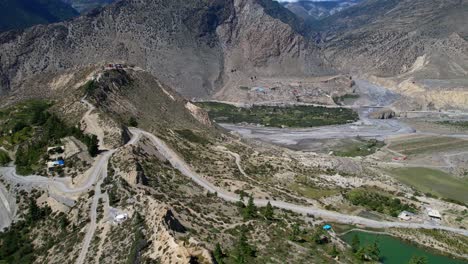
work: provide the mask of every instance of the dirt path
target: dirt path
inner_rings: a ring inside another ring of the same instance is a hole
[[[449,231],[468,236],[468,230],[449,227],[441,225],[403,222],[378,221],[356,216],[348,215],[309,206],[298,205],[276,200],[268,200],[258,199],[253,202],[258,206],[265,206],[269,202],[275,207],[292,211],[303,214],[309,214],[329,220],[348,224],[365,226],[373,228],[394,228],[429,229],[437,229]],[[199,185],[209,192],[213,193],[217,193],[218,197],[229,202],[236,202],[240,199],[239,195],[233,194],[215,186],[192,170],[186,162],[182,159],[170,148],[161,140],[152,134],[136,128],[131,128],[130,131],[135,135],[139,134],[148,137],[162,155],[171,163],[173,167],[177,169],[184,175],[190,178]]]

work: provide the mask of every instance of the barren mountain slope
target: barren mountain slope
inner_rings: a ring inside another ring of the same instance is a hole
[[[466,41],[468,34],[466,25],[468,12],[468,1],[464,0],[408,1],[387,1],[369,0],[355,6],[326,19],[321,26],[328,25],[329,35],[323,39],[328,58],[341,68],[365,73],[369,72],[385,76],[391,76],[407,72],[419,56],[445,53],[449,56],[467,55],[467,43],[450,37],[456,34]],[[442,40],[445,48],[439,49]],[[449,63],[448,59],[440,63]],[[467,67],[466,63],[460,67]]]
[[[373,80],[387,87],[416,99],[417,104],[412,107],[418,109],[425,108],[429,105],[438,109],[451,107],[466,108],[468,97],[464,91],[468,86],[466,79],[468,72],[468,30],[466,26],[468,22],[468,1],[464,0],[434,1],[387,1],[369,0],[341,12],[322,21],[321,28],[322,32],[318,38],[322,43],[327,58],[336,67],[344,71],[348,71],[356,75],[372,76]]]
[[[315,66],[321,64],[321,59],[316,56],[314,50],[297,31],[300,26],[295,26],[295,16],[275,2],[262,0],[232,0],[186,1],[182,0],[168,1],[133,0],[117,2],[103,9],[68,22],[30,28],[23,33],[8,32],[0,35],[0,91],[4,94],[23,85],[24,81],[46,73],[53,73],[74,67],[102,62],[124,62],[140,66],[155,74],[163,81],[176,88],[186,96],[206,96],[229,81],[232,69],[237,69],[242,79],[252,75],[265,76],[288,74],[302,75],[314,72]]]

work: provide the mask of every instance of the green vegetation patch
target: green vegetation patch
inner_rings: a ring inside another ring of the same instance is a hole
[[[208,111],[210,118],[220,123],[241,123],[243,122],[273,127],[311,127],[343,124],[353,122],[358,120],[358,114],[351,109],[341,108],[331,108],[316,106],[293,106],[287,107],[265,106],[255,106],[248,108],[240,108],[232,105],[214,102],[206,102],[202,103],[197,103],[197,105]]]
[[[396,217],[402,211],[416,212],[418,210],[412,205],[403,203],[400,199],[396,198],[392,198],[391,195],[383,194],[379,192],[372,190],[360,188],[356,188],[346,193],[345,196],[352,204],[358,206],[362,206],[370,210],[389,215]]]
[[[402,153],[406,155],[414,155],[428,153],[447,151],[457,149],[468,148],[468,140],[461,139],[457,138],[447,137],[437,137],[430,136],[426,137],[415,138],[406,140],[390,144],[389,148],[395,151]]]
[[[451,121],[445,120],[447,121],[440,121],[436,122],[436,123],[441,125],[455,127],[461,129],[468,129],[468,121]]]
[[[23,175],[30,174],[45,166],[39,162],[46,157],[47,146],[59,144],[61,139],[68,136],[73,136],[87,145],[89,153],[93,156],[97,155],[98,149],[98,140],[96,136],[92,135],[85,135],[81,130],[76,127],[68,125],[54,114],[48,111],[51,106],[50,102],[34,100],[21,103],[7,109],[1,110],[0,119],[0,145],[8,149],[12,149],[16,146],[18,146],[15,156],[15,161],[18,173]]]
[[[342,105],[355,100],[359,98],[360,97],[359,94],[344,94],[346,95],[339,96],[335,96],[333,97],[333,101],[338,105]]]
[[[350,157],[367,156],[372,154],[385,145],[385,143],[381,141],[375,140],[377,139],[365,140],[357,138],[354,142],[347,145],[341,148],[337,149],[333,151],[335,156],[346,157]]]
[[[309,186],[302,184],[298,183],[294,183],[289,185],[289,189],[290,189],[308,198],[313,199],[320,199],[320,198],[332,196],[338,194],[340,191],[337,189],[326,189],[315,187]]]
[[[4,151],[0,149],[0,165],[4,166],[4,165],[8,164],[11,160],[7,152]]]
[[[32,198],[30,198],[29,205],[29,209],[24,219],[14,223],[5,231],[0,233],[0,263],[34,263],[35,257],[35,252],[33,243],[33,235],[31,231],[36,225],[40,225],[42,221],[50,215],[52,211],[48,206],[41,208],[37,206],[36,201]]]
[[[433,169],[420,167],[415,167],[411,168],[397,168],[387,171],[392,175],[402,182],[409,185],[422,192],[427,193],[444,198],[459,201],[464,203],[468,203],[468,180],[464,179],[459,179],[443,171]]]
[[[205,145],[209,143],[208,139],[207,139],[204,137],[197,134],[191,130],[187,129],[182,129],[184,130],[176,130],[175,132],[182,137],[187,140],[191,142]]]

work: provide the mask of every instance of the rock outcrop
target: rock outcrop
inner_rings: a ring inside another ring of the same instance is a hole
[[[148,240],[151,241],[150,247],[147,251],[147,257],[160,260],[163,263],[179,264],[196,263],[213,263],[210,252],[193,239],[190,239],[186,242],[176,240],[176,233],[182,233],[186,231],[182,224],[178,221],[169,208],[163,205],[158,201],[148,197],[144,212],[145,218],[148,228]]]
[[[395,113],[392,109],[385,108],[380,110],[375,111],[370,114],[370,117],[376,119],[389,119],[394,118],[396,114]]]

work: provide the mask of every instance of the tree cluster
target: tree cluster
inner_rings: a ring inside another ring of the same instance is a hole
[[[352,250],[355,255],[359,260],[364,261],[379,261],[381,258],[380,254],[380,250],[376,241],[375,240],[372,244],[361,246],[359,238],[356,234],[352,239],[351,246]]]

